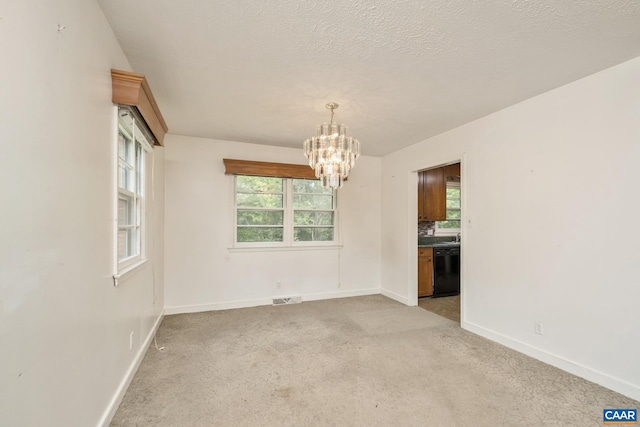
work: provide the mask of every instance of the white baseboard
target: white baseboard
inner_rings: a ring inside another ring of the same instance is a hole
[[[494,331],[470,322],[466,321],[460,326],[464,329],[536,359],[587,380],[629,397],[636,400],[640,400],[640,387],[620,379],[578,363],[514,339]]]
[[[165,315],[179,314],[221,310],[243,308],[268,305],[272,305],[273,301],[272,298],[261,298],[263,299],[244,300],[240,300],[206,304],[182,306],[165,307]],[[328,299],[368,295],[379,294],[380,292],[378,288],[371,289],[351,290],[325,293],[307,294],[301,294],[302,302]],[[293,293],[283,295],[290,297],[300,295]],[[272,297],[281,297],[282,295],[275,295]]]
[[[380,294],[380,290],[377,288],[373,288],[369,289],[351,290],[344,291],[321,293],[302,295],[302,301],[312,301],[330,299],[350,297],[371,295],[375,295]]]
[[[408,298],[388,290],[384,289],[380,289],[380,293],[385,296],[392,299],[397,301],[405,305],[409,305],[408,302]]]
[[[165,307],[165,315],[181,314],[186,313],[192,313],[221,310],[252,307],[267,305],[272,305],[272,299],[262,299],[244,300],[240,300],[224,302],[206,304],[192,305]]]
[[[108,427],[112,420],[128,388],[154,337],[164,317],[164,312],[161,312],[132,362],[105,411],[97,426]]]

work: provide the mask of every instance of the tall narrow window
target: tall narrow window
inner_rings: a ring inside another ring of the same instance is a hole
[[[459,182],[453,182],[449,181],[446,185],[446,221],[436,221],[436,231],[440,234],[454,234],[460,232],[461,228],[461,191]]]
[[[284,182],[283,178],[247,176],[236,176],[236,200],[237,242],[284,242]]]
[[[335,208],[334,195],[334,191],[330,188],[323,188],[319,180],[297,179],[293,179],[293,210],[294,222],[293,220],[294,232],[293,238],[295,242],[308,241],[334,241],[334,212]]]
[[[145,201],[145,153],[151,150],[151,138],[144,122],[138,118],[135,111],[127,107],[118,107],[118,165],[117,180],[118,184],[117,201],[117,257],[119,270],[130,265],[134,264],[142,259],[143,247]]]

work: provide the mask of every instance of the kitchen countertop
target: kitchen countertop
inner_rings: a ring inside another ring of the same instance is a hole
[[[423,237],[418,237],[418,248],[431,247],[460,247],[460,242],[455,242],[455,236],[427,236]]]
[[[432,247],[460,247],[460,242],[435,242],[433,243],[424,244],[420,244],[419,243],[418,248]]]

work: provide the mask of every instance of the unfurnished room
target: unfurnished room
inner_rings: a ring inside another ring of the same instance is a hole
[[[204,0],[0,0],[0,43],[4,65],[0,82],[0,338],[0,426],[533,426],[635,425],[640,404],[640,222],[640,199],[635,185],[640,183],[640,7],[639,1],[277,0],[262,2]]]

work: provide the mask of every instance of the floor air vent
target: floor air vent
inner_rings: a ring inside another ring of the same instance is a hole
[[[274,306],[281,305],[294,304],[301,303],[301,296],[295,296],[293,297],[283,297],[273,298],[273,304]]]

